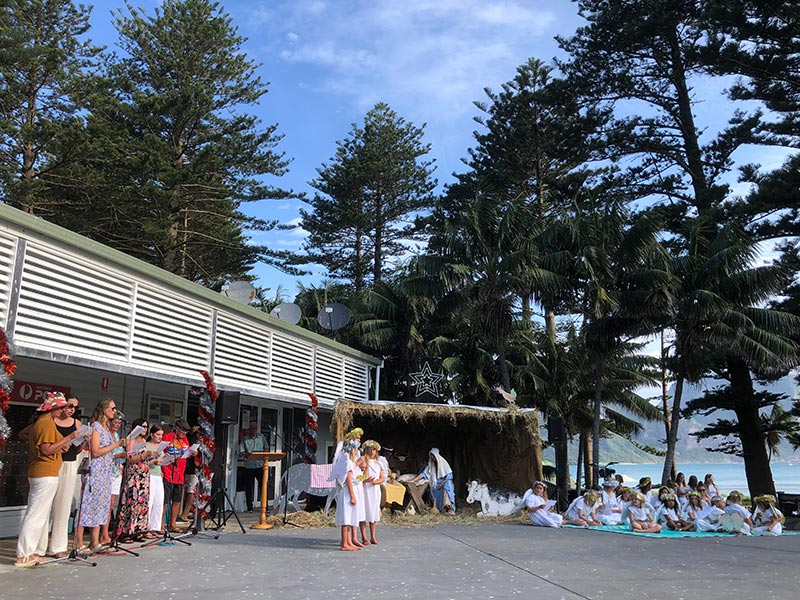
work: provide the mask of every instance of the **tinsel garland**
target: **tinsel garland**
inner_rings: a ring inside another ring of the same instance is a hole
[[[214,433],[215,419],[215,405],[218,397],[218,393],[211,375],[207,371],[201,370],[200,372],[205,380],[206,388],[201,395],[198,411],[198,424],[200,428],[198,432],[198,452],[194,459],[197,466],[196,472],[198,480],[197,492],[194,497],[194,505],[196,510],[200,511],[201,518],[206,519],[211,511],[209,505],[212,494],[212,483],[213,473],[211,465],[215,449]]]
[[[16,365],[13,359],[14,351],[12,342],[8,338],[4,330],[0,327],[0,449],[6,444],[11,435],[11,431],[6,419],[5,414],[10,404],[11,394],[13,390],[13,385],[12,378],[16,370]],[[3,463],[0,461],[0,476],[2,473]]]
[[[318,419],[318,399],[314,393],[307,393],[311,399],[311,405],[306,413],[306,422],[304,440],[305,444],[304,457],[304,461],[309,464],[316,464],[316,454],[318,446],[317,441]]]

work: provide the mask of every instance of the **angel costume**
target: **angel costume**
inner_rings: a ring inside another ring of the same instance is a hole
[[[668,525],[668,519],[674,523],[678,523],[680,516],[680,512],[677,506],[670,508],[664,502],[658,510],[655,515],[656,522],[664,526]]]
[[[598,507],[596,502],[593,506],[588,506],[585,502],[583,497],[581,496],[572,501],[565,514],[565,518],[569,520],[576,520],[581,519],[589,521],[597,520],[595,514]],[[580,510],[582,514],[582,518],[579,514]]]
[[[761,507],[757,507],[753,515],[753,520],[754,526],[752,531],[753,535],[772,535],[776,536],[782,534],[782,513],[776,508],[770,505],[766,510],[762,510]],[[770,528],[770,522],[776,517],[780,520]]]
[[[525,507],[530,508],[543,507],[528,513],[531,523],[536,526],[549,527],[557,528],[562,526],[563,516],[551,511],[546,507],[547,501],[542,497],[534,494],[532,490],[528,490],[525,495]]]
[[[441,512],[445,506],[445,493],[451,508],[454,513],[456,509],[455,502],[455,494],[453,484],[453,472],[448,462],[440,454],[438,448],[432,448],[429,453],[429,460],[428,464],[419,474],[430,482],[430,493],[433,500],[435,508]]]
[[[726,514],[733,516],[734,515],[738,515],[741,519],[740,527],[737,526],[734,530],[746,535],[751,535],[751,526],[746,522],[750,517],[749,512],[741,504],[731,503],[726,506],[725,510]]]
[[[635,505],[631,504],[627,509],[630,516],[632,516],[633,520],[641,524],[645,527],[651,526],[653,519],[652,520],[653,511],[649,504],[644,504],[640,507],[636,507]],[[633,530],[632,525],[630,530]]]
[[[336,503],[335,524],[338,526],[358,526],[359,520],[359,508],[356,476],[355,472],[357,468],[346,452],[342,452],[333,465],[331,473],[331,477],[335,479],[338,489],[336,496]],[[355,505],[351,504],[351,498],[349,488],[346,482],[348,473],[352,473],[352,482],[355,496],[357,501]],[[361,504],[361,511],[363,511],[363,501]]]
[[[597,511],[597,519],[605,525],[618,525],[622,522],[621,501],[615,494],[604,491],[601,494],[601,500],[602,504]]]
[[[364,495],[365,521],[369,523],[376,522],[380,520],[381,509],[380,505],[381,501],[381,485],[365,482],[363,486]],[[366,474],[367,478],[378,480],[382,478],[383,469],[378,460],[368,460]]]

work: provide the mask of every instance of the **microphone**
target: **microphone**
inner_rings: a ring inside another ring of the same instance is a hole
[[[122,411],[116,410],[114,414],[114,418],[123,421],[126,421],[124,413]]]

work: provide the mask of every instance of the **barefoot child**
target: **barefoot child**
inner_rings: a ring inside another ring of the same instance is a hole
[[[386,475],[378,459],[378,454],[381,448],[379,443],[373,440],[367,440],[362,445],[365,461],[364,473],[365,477],[363,481],[364,493],[365,521],[360,523],[362,542],[366,544],[378,544],[376,533],[377,523],[380,519],[381,509],[381,485],[386,479]],[[366,534],[366,524],[369,524],[369,540]]]
[[[598,507],[598,493],[590,491],[575,499],[568,508],[565,514],[564,523],[585,527],[596,526],[603,525],[597,518],[595,514]]]
[[[782,527],[784,519],[783,514],[774,506],[775,498],[768,494],[757,496],[752,500],[756,506],[752,519],[754,524],[753,531],[753,535],[780,535],[782,532]]]
[[[749,512],[741,504],[743,497],[741,492],[734,490],[729,493],[725,509],[726,514],[732,518],[728,519],[723,518],[723,526],[726,530],[734,533],[738,535],[750,535],[753,527],[753,522]]]
[[[689,531],[693,526],[688,523],[683,517],[677,503],[677,498],[675,494],[668,493],[661,496],[662,505],[657,511],[655,519],[661,525],[666,527],[671,530],[678,531]]]
[[[639,492],[634,494],[631,506],[628,509],[629,519],[631,530],[638,533],[661,533],[661,525],[656,523],[650,505],[645,503],[646,497],[643,493]]]
[[[703,506],[700,494],[696,491],[692,490],[686,493],[687,503],[683,511],[683,519],[691,526],[690,530],[694,528],[695,523],[705,507]]]
[[[336,495],[336,503],[335,524],[341,527],[341,541],[340,550],[349,551],[359,550],[360,546],[354,543],[355,533],[354,529],[358,524],[359,520],[357,504],[355,473],[356,468],[355,463],[359,445],[357,440],[349,440],[344,443],[342,451],[333,466],[332,473],[339,488]]]

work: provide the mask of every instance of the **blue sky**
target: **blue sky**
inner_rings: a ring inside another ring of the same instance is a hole
[[[452,171],[463,171],[461,160],[471,145],[477,111],[472,101],[485,99],[484,87],[496,88],[514,77],[516,67],[532,56],[547,61],[560,53],[553,36],[571,34],[581,21],[571,0],[224,0],[221,5],[247,40],[245,51],[260,66],[259,75],[271,84],[260,105],[250,110],[268,124],[277,123],[284,138],[279,147],[291,161],[288,174],[270,183],[300,192],[313,193],[307,182],[316,175],[316,169],[334,154],[337,141],[346,138],[353,123],[361,123],[366,112],[380,101],[388,103],[399,115],[418,126],[426,123],[426,141],[431,144],[440,186],[452,181]],[[712,81],[698,81],[695,90],[705,101],[695,106],[701,123],[711,124],[710,133],[723,124],[732,108],[724,98],[724,84]],[[91,38],[112,48],[116,37],[110,12],[124,7],[122,0],[107,0],[93,9]],[[301,278],[285,275],[271,267],[257,266],[257,285],[275,290],[279,285],[293,298],[298,280],[307,285],[318,283],[325,274],[318,269],[313,275]],[[247,213],[291,225],[299,220],[300,201],[265,201],[246,207]],[[304,236],[303,230],[253,234],[254,241],[279,249],[299,249]],[[786,152],[751,148],[740,151],[736,160],[778,166]],[[132,0],[149,14],[161,3],[153,0]]]
[[[334,154],[337,141],[346,138],[353,123],[361,123],[367,111],[380,101],[388,103],[399,115],[418,126],[426,123],[426,137],[437,165],[436,177],[441,185],[452,181],[451,172],[463,170],[460,158],[465,157],[477,124],[472,120],[478,113],[472,101],[485,99],[484,87],[495,88],[514,77],[516,67],[532,56],[548,61],[559,52],[553,36],[572,32],[580,21],[570,0],[226,0],[220,3],[247,40],[245,50],[254,61],[260,63],[259,75],[271,84],[260,105],[251,110],[268,124],[277,123],[284,138],[279,147],[292,160],[288,174],[273,183],[297,191],[313,192],[307,184],[316,174],[316,169]],[[110,12],[124,7],[122,0],[111,0],[94,5],[91,39],[112,49],[116,35]],[[266,201],[246,207],[249,213],[284,223],[296,223],[301,202]],[[303,240],[302,230],[256,234],[253,240],[280,249],[298,249]],[[293,296],[298,278],[285,275],[270,267],[257,267],[258,285],[275,289],[279,285]],[[149,14],[161,3],[150,0],[133,0]],[[324,274],[318,270],[313,276],[299,278],[306,285],[317,283]]]

